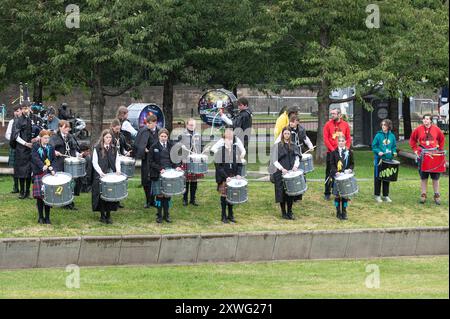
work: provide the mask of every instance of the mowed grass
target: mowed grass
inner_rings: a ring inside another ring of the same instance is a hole
[[[66,288],[66,279],[73,274],[62,269],[40,269],[0,271],[0,298],[203,298],[362,298],[449,298],[449,292],[449,260],[447,255],[437,257],[426,257],[360,260],[285,261],[279,262],[215,264],[172,266],[163,266],[97,267],[80,269],[80,288]],[[379,267],[379,287],[370,286],[374,272],[373,267]],[[365,285],[367,280],[369,288]]]
[[[79,210],[75,212],[58,208],[51,209],[52,225],[37,225],[37,213],[35,200],[18,200],[16,194],[9,194],[12,187],[12,178],[8,176],[0,176],[0,194],[1,198],[0,221],[0,237],[22,237],[146,234],[201,233],[283,230],[290,231],[306,230],[405,227],[448,226],[449,222],[448,203],[448,176],[442,176],[441,182],[442,206],[436,206],[432,200],[431,181],[429,187],[430,200],[424,205],[418,203],[420,192],[420,182],[415,168],[404,165],[400,168],[400,181],[391,184],[391,196],[393,203],[375,203],[373,199],[372,156],[370,151],[355,151],[356,175],[359,180],[359,192],[352,200],[348,209],[349,221],[340,221],[336,219],[333,201],[324,201],[323,196],[323,184],[324,166],[317,166],[315,171],[308,175],[308,188],[303,200],[294,204],[295,221],[282,220],[279,205],[274,202],[274,184],[250,179],[248,188],[249,202],[234,206],[235,216],[238,222],[234,224],[223,224],[220,220],[220,202],[213,176],[200,181],[198,191],[198,207],[182,205],[182,196],[174,196],[171,211],[172,223],[157,224],[155,220],[156,208],[144,209],[144,194],[138,176],[129,181],[129,197],[122,202],[125,208],[112,213],[113,225],[106,225],[99,222],[99,213],[93,213],[91,209],[91,194],[83,194],[79,197],[75,197],[75,203]]]

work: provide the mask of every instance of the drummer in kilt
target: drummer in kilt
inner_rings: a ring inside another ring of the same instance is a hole
[[[57,172],[64,172],[64,161],[67,156],[74,157],[79,156],[79,145],[77,141],[74,136],[70,133],[71,127],[69,122],[65,120],[60,120],[58,126],[58,130],[50,139],[50,144],[54,147],[56,156],[54,166],[54,170]],[[78,210],[75,206],[74,202],[70,203],[70,204],[63,207],[65,209],[74,210],[74,211]],[[78,186],[73,188],[75,189],[74,195],[79,196],[80,194]],[[73,180],[75,184],[80,183],[78,178]]]
[[[116,172],[117,175],[121,175],[120,168],[121,170],[120,162],[117,149],[112,142],[112,136],[110,130],[104,130],[98,142],[94,148],[92,158],[92,163],[94,170],[93,174],[92,193],[92,210],[101,212],[100,222],[108,224],[112,224],[112,220],[110,214],[111,211],[117,211],[119,202],[111,202],[103,200],[100,195],[101,188],[100,187],[100,181],[107,173]]]
[[[301,154],[299,146],[293,143],[291,139],[291,127],[285,127],[281,133],[281,140],[275,144],[273,148],[271,161],[276,169],[276,172],[272,174],[273,178],[275,191],[275,201],[280,204],[280,207],[283,219],[296,220],[292,211],[293,202],[301,199],[302,195],[292,196],[287,195],[284,185],[282,175],[286,174],[289,170],[297,171],[300,164]],[[287,210],[285,209],[287,204]]]
[[[221,212],[221,218],[223,223],[227,223],[229,222],[236,223],[233,213],[233,205],[226,201],[227,193],[227,187],[226,183],[230,181],[231,177],[241,178],[243,164],[242,166],[241,159],[245,157],[245,149],[240,139],[235,136],[232,128],[226,128],[223,133],[222,138],[211,149],[215,154],[215,177],[217,185],[217,190],[220,194]],[[228,208],[228,216],[227,218],[226,211],[227,206]]]
[[[49,173],[55,176],[55,172],[52,167],[56,159],[54,147],[49,144],[49,141],[51,132],[43,129],[39,134],[40,140],[32,145],[32,154],[31,161],[33,180],[33,186],[32,190],[33,196],[37,201],[38,219],[38,224],[51,224],[50,217],[50,211],[51,207],[45,204],[43,200],[44,198],[42,178]],[[45,218],[44,215],[44,210],[45,212]]]
[[[426,202],[427,194],[427,186],[428,178],[430,177],[432,181],[434,193],[434,200],[436,205],[440,205],[441,202],[439,188],[439,183],[440,173],[430,173],[421,171],[421,164],[420,160],[422,151],[424,149],[433,149],[443,151],[445,143],[445,137],[440,128],[433,124],[431,114],[424,114],[422,120],[423,124],[417,127],[412,133],[409,142],[410,146],[416,155],[419,169],[419,173],[421,181],[421,192],[420,203],[424,204]]]
[[[186,121],[186,128],[184,132],[179,137],[179,141],[186,149],[182,149],[182,164],[181,168],[186,172],[186,190],[183,196],[183,205],[186,206],[188,205],[188,200],[189,192],[190,190],[190,197],[189,204],[195,206],[199,206],[196,202],[196,195],[198,180],[204,177],[204,174],[200,174],[190,173],[187,172],[187,165],[188,157],[190,153],[201,153],[201,135],[195,131],[196,125],[196,119],[191,118]]]
[[[169,133],[167,129],[164,128],[158,131],[158,136],[159,140],[150,147],[148,164],[149,166],[149,175],[151,182],[152,195],[157,197],[156,198],[155,204],[157,208],[157,214],[156,223],[162,223],[163,218],[166,222],[171,223],[169,211],[171,204],[171,197],[163,195],[161,191],[161,175],[168,169],[173,168],[178,171],[182,170],[179,164],[173,163],[171,156],[171,150],[174,144],[169,139]]]
[[[383,201],[388,202],[393,202],[389,197],[389,188],[390,182],[388,181],[382,180],[378,177],[380,164],[382,160],[391,160],[397,156],[396,142],[396,138],[392,131],[392,120],[386,119],[381,122],[381,129],[376,135],[372,143],[372,150],[374,154],[374,190],[375,200],[379,203]],[[380,197],[381,187],[383,188],[383,199]]]
[[[333,180],[341,174],[344,173],[348,174],[353,172],[354,167],[353,152],[349,149],[346,148],[346,138],[344,134],[338,134],[338,146],[330,155],[330,161],[331,167],[330,174],[329,178]],[[333,185],[333,193],[335,197],[334,203],[336,208],[336,217],[341,220],[347,220],[347,211],[348,203],[349,199],[341,196],[338,191],[334,181]]]

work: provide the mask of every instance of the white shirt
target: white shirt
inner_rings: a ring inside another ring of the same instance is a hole
[[[216,142],[212,147],[211,150],[213,153],[217,153],[217,152],[220,148],[224,146],[225,142],[224,138],[222,138]],[[246,154],[246,152],[243,144],[241,140],[237,137],[236,138],[236,144],[239,149],[241,154],[241,158],[244,158]]]
[[[14,121],[14,119],[11,119],[8,124],[7,131],[6,129],[5,136],[6,140],[8,140],[9,141],[11,137],[12,129]]]
[[[226,123],[227,125],[231,125],[233,124],[231,119],[229,118],[224,114],[222,114],[221,117],[222,121]]]
[[[298,168],[300,163],[300,159],[298,155],[296,155],[294,164],[294,168]],[[278,162],[278,160],[274,162],[274,166],[281,171],[285,168]]]
[[[310,140],[308,136],[307,135],[304,141],[308,148],[310,150],[314,148],[314,146]],[[276,144],[280,142],[281,141],[281,137],[282,133],[280,133],[280,134],[276,140],[275,140],[274,144]]]
[[[106,174],[107,173],[103,172],[98,164],[98,155],[95,147],[94,149],[92,159],[92,164],[97,173],[101,176],[102,174]],[[116,154],[116,159],[115,164],[116,168],[116,172],[120,172],[121,170],[121,168],[119,154]]]
[[[134,137],[136,136],[138,132],[137,132],[128,120],[125,120],[122,124],[121,129],[128,132]]]

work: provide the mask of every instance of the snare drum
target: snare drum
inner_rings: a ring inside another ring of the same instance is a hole
[[[161,176],[161,193],[166,196],[170,196],[183,194],[185,191],[185,179],[184,172],[170,169],[164,172]]]
[[[226,199],[228,203],[233,204],[239,204],[247,202],[248,198],[247,186],[248,184],[247,180],[243,179],[232,178],[229,182],[226,183],[227,187],[227,195]]]
[[[116,202],[120,201],[124,199],[128,196],[128,183],[127,176],[123,174],[119,175],[116,173],[109,173],[100,179],[100,196],[104,201],[111,202]]]
[[[446,160],[445,156],[447,151],[442,151],[435,149],[423,149],[420,156],[420,171],[424,172],[433,173],[442,173],[446,171]]]
[[[290,171],[282,176],[286,193],[289,196],[295,196],[300,195],[305,193],[308,188],[307,185],[304,175],[303,170],[299,170],[295,171]]]
[[[68,157],[64,159],[64,172],[71,174],[72,178],[84,177],[86,174],[86,161],[84,158],[72,157]]]
[[[42,188],[44,194],[44,198],[43,200],[46,205],[58,207],[67,205],[73,202],[74,197],[73,193],[72,180],[72,176],[68,173],[62,172],[58,172],[54,175],[48,174],[43,177],[42,180],[43,185]]]
[[[208,165],[207,160],[208,162],[208,156],[204,154],[190,154],[188,157],[186,165],[187,167],[187,172],[190,174],[206,174],[208,169]]]
[[[393,182],[397,181],[398,177],[400,162],[395,160],[384,160],[384,158],[378,168],[378,178],[381,180],[386,181]]]
[[[337,177],[335,177],[334,185],[335,189],[335,194],[339,195],[342,197],[346,198],[356,194],[359,191],[356,179],[354,178],[354,174],[352,173],[348,174],[344,173],[342,174],[341,174]]]
[[[120,159],[121,171],[124,174],[129,178],[133,176],[134,176],[135,166],[135,162],[136,162],[134,158],[124,156],[120,156],[119,159]]]
[[[313,161],[313,157],[312,154],[303,154],[300,163],[299,167],[302,171],[303,169],[304,174],[306,174],[313,171],[314,169]]]

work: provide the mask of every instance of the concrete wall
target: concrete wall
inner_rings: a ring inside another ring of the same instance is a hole
[[[432,227],[430,228],[380,229],[325,231],[238,233],[220,234],[147,235],[131,236],[92,236],[57,238],[38,238],[0,239],[0,269],[47,267],[60,267],[72,264],[83,266],[146,264],[175,264],[209,262],[234,262],[284,260],[355,258],[370,258],[400,256],[433,255],[449,255],[449,227]]]

